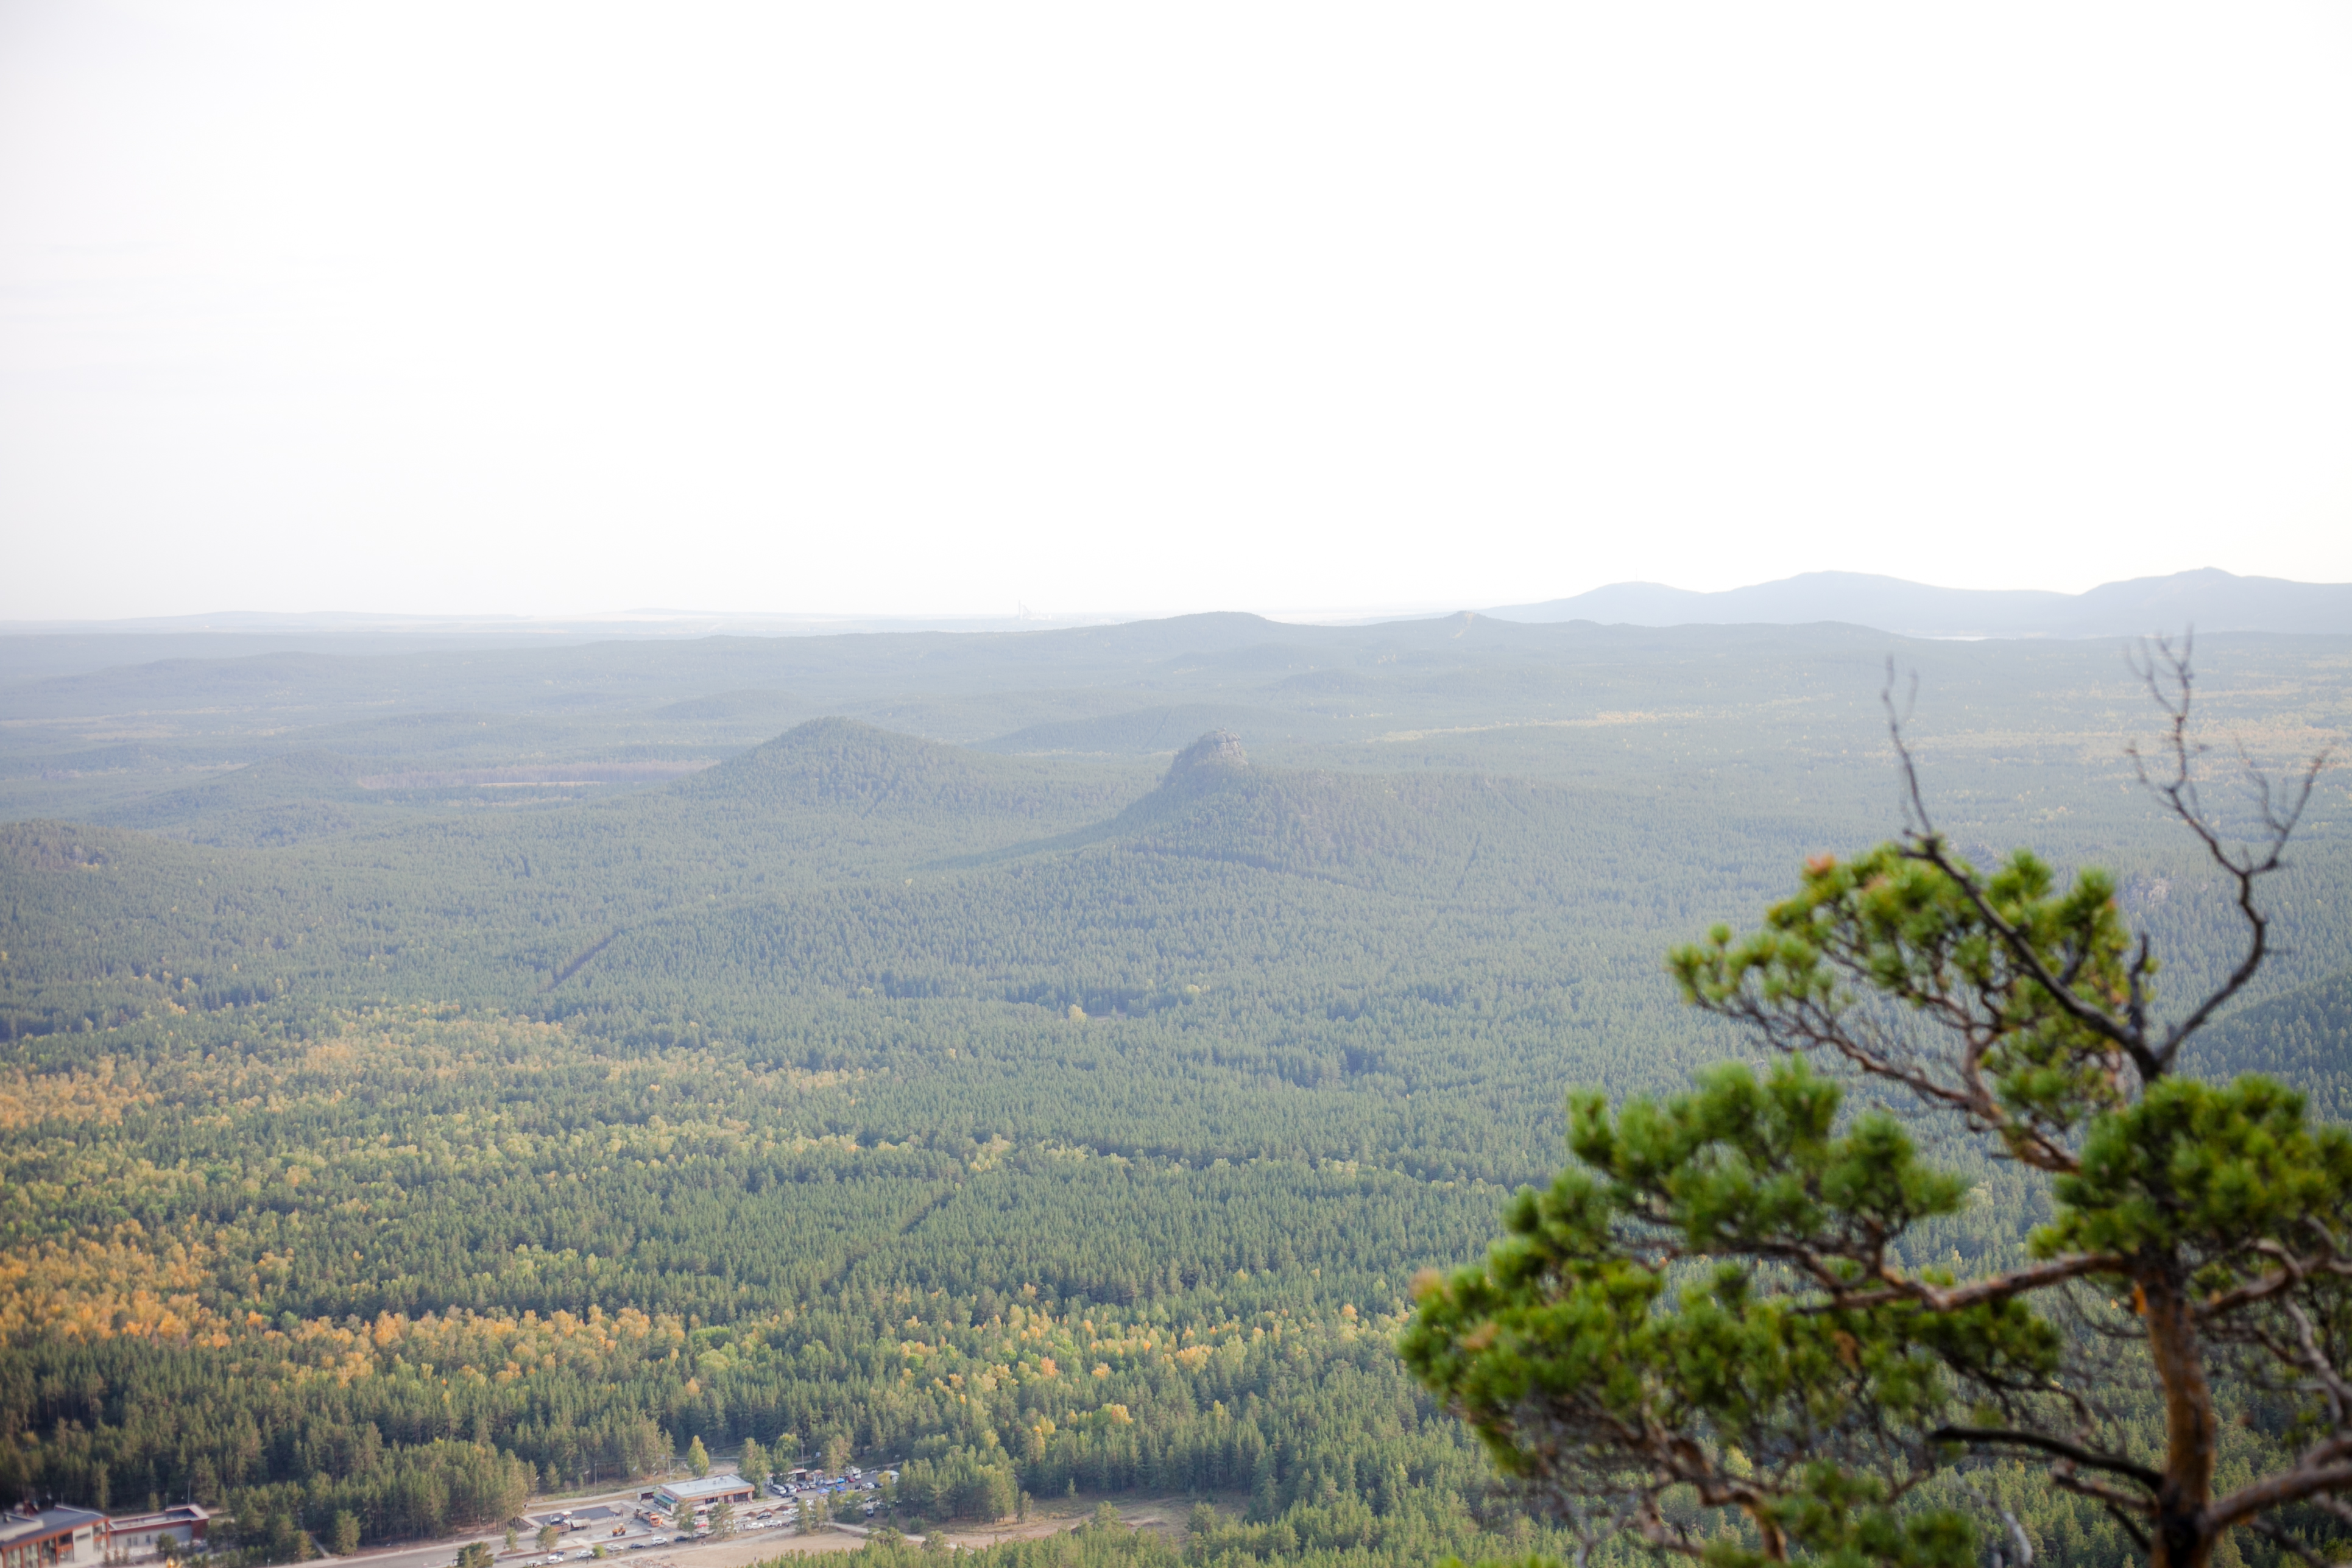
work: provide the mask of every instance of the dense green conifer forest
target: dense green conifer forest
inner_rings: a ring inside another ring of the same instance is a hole
[[[2215,878],[2136,786],[2123,747],[2151,721],[2116,644],[1913,644],[1853,628],[1511,626],[1474,619],[1311,630],[1234,616],[1029,636],[731,639],[511,652],[190,659],[0,684],[0,1492],[119,1506],[192,1497],[229,1510],[225,1537],[257,1561],[291,1555],[348,1511],[373,1542],[503,1520],[530,1493],[656,1470],[693,1440],[898,1462],[902,1521],[1002,1513],[1008,1497],[1139,1491],[1214,1500],[1182,1549],[1190,1561],[1382,1563],[1559,1549],[1396,1360],[1412,1275],[1478,1256],[1507,1196],[1558,1166],[1567,1090],[1668,1092],[1738,1041],[1678,1002],[1663,954],[1717,921],[1750,921],[1811,857],[1885,838],[1896,806],[1879,699],[1888,657],[1920,674],[1916,750],[1948,829],[1973,854],[2032,844],[2060,866],[2105,865],[2185,994],[2233,956]],[[2328,774],[2273,901],[2283,952],[2198,1047],[2198,1071],[2275,1073],[2336,1120],[2352,1107],[2352,794]],[[2275,764],[2352,730],[2352,639],[2246,637],[2201,647],[2211,737]],[[1977,1178],[1970,1206],[1921,1230],[1927,1262],[2010,1259],[2042,1213],[2013,1169],[1969,1145],[1937,1152]],[[2105,1565],[2130,1553],[2102,1510],[2065,1498],[2033,1504],[2040,1562]],[[1103,1524],[1054,1548],[1054,1563],[1160,1561],[1176,1549]]]

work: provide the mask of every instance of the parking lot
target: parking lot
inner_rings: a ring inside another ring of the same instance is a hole
[[[832,1518],[855,1523],[872,1516],[883,1476],[853,1470],[835,1476],[806,1472],[779,1478],[763,1496],[732,1504],[728,1531],[721,1536],[715,1509],[698,1504],[691,1506],[691,1525],[682,1528],[675,1510],[649,1489],[634,1503],[612,1501],[525,1515],[524,1551],[500,1559],[517,1568],[544,1568],[656,1550],[681,1550],[709,1546],[723,1540],[767,1541],[798,1531],[803,1505],[822,1502]],[[535,1538],[551,1527],[559,1533],[548,1548],[539,1549]],[[646,1568],[673,1568],[666,1563],[649,1563]]]

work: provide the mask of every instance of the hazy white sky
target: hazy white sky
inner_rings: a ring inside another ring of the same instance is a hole
[[[1209,4],[364,5],[0,0],[0,617],[146,615],[239,608],[551,613],[642,606],[919,613],[1484,605],[1555,596],[1631,577],[1709,589],[1833,566],[1959,585],[2062,587],[2205,564],[2315,580],[2352,580],[2352,16],[2343,5],[1349,5]]]

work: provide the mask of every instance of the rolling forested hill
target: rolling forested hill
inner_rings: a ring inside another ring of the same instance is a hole
[[[1564,1090],[1659,1091],[1736,1045],[1675,1005],[1660,955],[1717,921],[1750,921],[1811,854],[1884,838],[1897,822],[1879,695],[1890,653],[1921,677],[1914,733],[1945,824],[1980,857],[2031,841],[2062,863],[2109,864],[2183,994],[2234,955],[2210,875],[2136,787],[2123,747],[2154,718],[2114,644],[1906,644],[1853,628],[1509,626],[1477,619],[1316,629],[1223,616],[1021,637],[907,636],[176,661],[0,687],[0,1489],[121,1503],[193,1494],[231,1507],[246,1550],[284,1555],[349,1511],[373,1540],[509,1513],[522,1489],[646,1469],[697,1437],[906,1459],[902,1517],[989,1511],[1016,1493],[1143,1488],[1217,1495],[1247,1514],[1219,1550],[1381,1563],[1540,1543],[1454,1427],[1409,1388],[1388,1349],[1413,1270],[1476,1253],[1507,1192],[1555,1165]],[[2272,889],[2285,954],[2200,1048],[2214,1069],[2277,1071],[2342,1117],[2352,1076],[2352,799],[2331,775],[2292,872]],[[2244,637],[2200,648],[2209,723],[2274,765],[2346,731],[2352,639]],[[1970,1259],[2004,1257],[2035,1214],[2008,1173],[1966,1147],[1981,1201],[1925,1243]],[[2037,1521],[2058,1561],[2112,1562],[2113,1527],[2090,1507]]]

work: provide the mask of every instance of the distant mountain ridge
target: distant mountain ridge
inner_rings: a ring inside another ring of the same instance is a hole
[[[2184,630],[2352,634],[2352,584],[2311,584],[2205,569],[2105,584],[2077,595],[2033,590],[1947,589],[1866,573],[1817,572],[1727,591],[1702,593],[1648,583],[1618,583],[1567,598],[1492,609],[1485,613],[1505,620],[1543,623],[1578,620],[1646,626],[1690,625],[1848,623],[1901,635],[1953,637],[2105,637]]]

